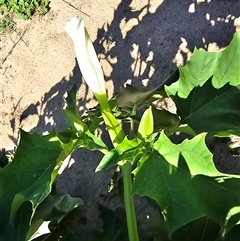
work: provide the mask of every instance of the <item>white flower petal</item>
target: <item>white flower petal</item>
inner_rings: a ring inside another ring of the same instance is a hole
[[[64,29],[72,39],[74,44],[76,54],[78,63],[82,74],[86,82],[90,89],[96,96],[101,95],[106,95],[105,83],[102,70],[94,48],[87,31],[84,26],[84,20],[77,17],[72,17],[63,27]]]

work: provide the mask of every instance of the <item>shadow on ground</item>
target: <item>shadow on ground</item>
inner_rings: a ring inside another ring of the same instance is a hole
[[[114,12],[114,18],[111,23],[107,23],[99,29],[94,45],[106,74],[105,78],[107,82],[113,81],[115,93],[122,88],[126,82],[136,86],[148,85],[149,88],[155,87],[164,81],[176,67],[176,63],[183,64],[195,47],[208,49],[214,45],[216,50],[229,44],[235,30],[234,21],[240,14],[239,6],[240,0],[222,1],[214,0],[210,2],[204,2],[197,4],[197,1],[186,1],[182,2],[166,0],[155,3],[149,0],[147,4],[143,6],[137,5],[137,1],[126,0],[121,2],[118,7]],[[62,109],[64,105],[63,97],[67,90],[71,88],[75,83],[81,86],[86,84],[81,79],[81,74],[78,67],[77,61],[69,79],[64,78],[56,85],[51,88],[44,96],[41,102],[41,113],[36,130],[42,132],[49,131],[54,127],[60,130],[67,127],[62,115]],[[88,96],[89,92],[87,87],[85,92],[81,94],[81,100],[78,107],[86,110],[91,101]],[[29,105],[29,107],[20,115],[20,122],[31,114],[35,114],[39,103]]]
[[[234,21],[240,14],[239,5],[240,1],[228,1],[214,0],[197,4],[197,1],[174,1],[166,0],[155,6],[151,0],[145,6],[138,6],[137,1],[123,0],[114,13],[114,18],[111,23],[107,23],[99,29],[94,45],[106,73],[106,81],[113,81],[115,92],[122,88],[126,82],[136,86],[148,85],[150,88],[159,85],[176,68],[176,64],[183,64],[189,57],[195,46],[199,48],[211,49],[213,45],[218,48],[228,45],[235,30]],[[71,158],[76,162],[58,178],[57,188],[61,193],[66,191],[71,195],[83,197],[84,201],[96,205],[106,192],[111,178],[111,172],[94,173],[94,171],[102,155],[96,152],[92,153],[84,150],[78,150]],[[42,133],[47,131],[49,132],[54,126],[58,130],[66,129],[67,125],[63,118],[62,111],[64,104],[63,98],[67,90],[71,88],[76,82],[80,87],[85,84],[81,81],[81,74],[76,63],[69,80],[64,78],[48,92],[44,96],[41,104],[42,110],[37,126],[35,130]],[[87,88],[79,104],[79,108],[87,109],[89,103],[88,90]],[[21,114],[22,118],[26,118],[36,110],[39,103],[31,106]],[[89,216],[97,214],[90,212]],[[140,216],[147,214],[143,212]]]
[[[217,49],[228,45],[235,31],[234,20],[240,15],[239,4],[240,0],[224,1],[214,0],[197,4],[197,2],[188,0],[183,2],[166,0],[155,3],[149,0],[147,4],[141,6],[137,4],[137,1],[126,0],[121,2],[114,12],[114,17],[111,23],[107,23],[99,29],[94,45],[106,75],[106,81],[113,81],[115,93],[121,89],[126,82],[136,86],[140,86],[147,85],[151,88],[156,86],[163,82],[176,67],[176,64],[183,64],[195,47],[209,49],[212,45]],[[62,114],[65,92],[75,84],[80,87],[86,84],[81,80],[81,75],[77,62],[68,81],[65,77],[56,85],[51,88],[43,97],[41,104],[41,114],[37,126],[34,130],[38,132],[43,133],[51,131],[53,127],[60,131],[68,127]],[[86,110],[92,100],[88,98],[89,92],[88,87],[81,94],[81,100],[78,104],[82,114]],[[21,114],[20,121],[32,114],[35,114],[39,103],[32,104]],[[94,157],[96,165],[101,157]]]

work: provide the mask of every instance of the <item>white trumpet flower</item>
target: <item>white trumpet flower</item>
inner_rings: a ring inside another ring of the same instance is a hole
[[[102,108],[108,108],[108,104],[105,83],[103,73],[97,56],[93,45],[91,41],[88,33],[85,28],[83,19],[76,17],[72,17],[63,27],[64,29],[73,41],[76,55],[79,67],[83,77],[90,89],[93,93],[99,102]]]
[[[107,127],[112,141],[115,146],[120,143],[124,139],[125,135],[122,129],[117,120],[112,113],[110,109],[106,91],[105,83],[103,73],[98,59],[95,50],[91,41],[88,33],[84,26],[84,20],[77,17],[72,17],[63,27],[64,29],[72,39],[73,41],[78,63],[82,74],[87,84],[97,99],[101,107],[102,116]]]

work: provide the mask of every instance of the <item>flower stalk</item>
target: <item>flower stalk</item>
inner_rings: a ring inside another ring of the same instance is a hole
[[[123,175],[124,195],[124,199],[126,212],[126,216],[128,229],[129,241],[139,241],[137,225],[135,212],[134,203],[132,192],[132,187],[131,168],[131,163],[127,161],[121,166],[121,170]]]

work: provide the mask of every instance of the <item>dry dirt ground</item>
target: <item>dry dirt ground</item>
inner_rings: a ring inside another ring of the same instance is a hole
[[[14,32],[1,37],[1,116],[0,147],[12,148],[17,142],[19,128],[29,131],[33,129],[43,133],[51,130],[54,125],[59,129],[66,127],[62,117],[61,110],[64,104],[63,97],[66,91],[77,81],[80,85],[79,96],[84,98],[79,109],[83,110],[91,103],[91,97],[85,84],[81,82],[80,73],[76,64],[72,42],[61,27],[72,16],[79,16],[84,17],[86,26],[95,45],[105,73],[109,95],[123,86],[125,82],[137,85],[148,84],[156,87],[174,68],[174,63],[181,63],[184,58],[188,58],[195,45],[207,49],[223,47],[228,44],[239,22],[240,8],[240,1],[186,1],[180,4],[176,1],[148,0],[123,0],[104,0],[100,1],[92,0],[69,0],[68,4],[61,0],[52,0],[49,13],[42,17],[35,16],[29,21],[17,21]]]
[[[58,131],[67,127],[62,115],[64,103],[63,97],[75,82],[80,86],[78,97],[82,99],[78,107],[81,112],[94,104],[92,96],[81,77],[76,61],[72,42],[62,28],[66,21],[74,16],[80,16],[84,18],[86,26],[96,49],[104,71],[109,97],[127,82],[137,86],[146,85],[151,87],[159,85],[175,68],[176,64],[182,64],[191,56],[194,46],[211,50],[217,50],[229,44],[233,34],[240,25],[240,0],[225,1],[221,0],[188,0],[182,1],[174,0],[70,0],[66,2],[62,0],[51,0],[50,10],[44,17],[34,16],[31,20],[25,21],[17,20],[13,32],[1,37],[0,69],[1,73],[0,85],[0,148],[12,149],[17,145],[19,128],[29,131],[35,130],[41,133],[47,133],[55,126]],[[110,177],[109,173],[97,174],[93,172],[100,157],[97,153],[90,154],[82,151],[76,154],[78,161],[60,177],[58,188],[71,194],[84,197],[86,202],[99,199],[102,194],[102,190],[106,188]],[[235,160],[230,163],[221,162],[222,168],[226,170],[230,165],[231,172],[240,172],[239,160]]]

